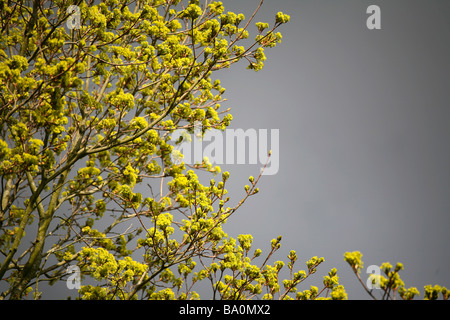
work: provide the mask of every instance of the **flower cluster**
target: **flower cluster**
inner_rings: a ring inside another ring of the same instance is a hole
[[[78,294],[80,299],[196,299],[199,295],[191,289],[198,282],[212,281],[214,293],[222,298],[246,299],[254,296],[287,299],[297,292],[296,287],[317,269],[323,259],[314,257],[307,264],[307,269],[294,272],[295,251],[288,256],[289,277],[280,282],[280,272],[285,266],[285,262],[268,260],[280,247],[281,237],[273,240],[266,259],[256,264],[262,253],[258,248],[252,252],[252,235],[229,237],[223,228],[229,218],[251,197],[258,193],[257,183],[260,177],[251,177],[241,200],[232,206],[226,187],[230,174],[226,172],[218,179],[221,169],[211,164],[207,158],[195,165],[173,162],[170,135],[179,128],[192,133],[196,123],[201,122],[203,134],[211,128],[223,130],[231,124],[232,116],[223,107],[225,89],[214,73],[246,60],[250,69],[261,70],[266,60],[266,49],[274,47],[282,38],[277,29],[291,18],[279,11],[271,23],[254,21],[243,14],[226,11],[222,2],[176,1],[153,0],[149,1],[107,0],[92,4],[80,1],[76,17],[68,14],[69,1],[43,1],[37,7],[30,3],[0,3],[2,27],[0,38],[0,172],[2,178],[0,209],[0,249],[2,256],[0,279],[8,279],[10,286],[0,297],[20,298],[30,291],[29,283],[36,283],[34,296],[39,298],[38,284],[42,279],[54,282],[64,278],[67,265],[77,263],[84,278],[93,280],[92,284],[82,286]],[[324,290],[339,298],[337,276],[332,271],[324,281]],[[37,238],[21,253],[25,231],[33,223]],[[71,19],[79,19],[79,29],[69,29],[67,23]],[[251,22],[259,29],[252,42],[249,28]],[[211,174],[215,177],[204,182],[204,174]]]
[[[372,273],[368,280],[373,285],[377,284],[377,289],[379,289],[381,296],[377,298],[373,289],[368,287],[362,280],[359,274],[363,266],[362,253],[358,251],[346,252],[344,255],[344,259],[351,267],[365,289],[373,299],[394,300],[399,297],[404,300],[411,300],[420,295],[419,290],[415,287],[406,288],[404,282],[398,273],[404,269],[403,263],[398,262],[394,267],[391,263],[387,262],[382,263],[379,267],[379,273]],[[447,300],[449,296],[447,288],[437,285],[433,286],[427,285],[423,288],[425,289],[424,298],[426,300],[434,300],[439,298],[440,294],[442,294],[442,299]]]

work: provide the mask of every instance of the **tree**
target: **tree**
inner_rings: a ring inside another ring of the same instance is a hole
[[[371,298],[375,300],[395,300],[399,298],[403,300],[412,300],[421,294],[416,287],[405,288],[405,284],[398,273],[404,269],[403,264],[399,262],[393,267],[391,263],[387,262],[382,263],[379,267],[377,266],[371,271],[376,271],[370,275],[365,284],[359,275],[363,267],[364,263],[362,260],[362,253],[358,251],[346,252],[344,255],[344,260],[349,264],[360,283]],[[448,300],[449,296],[449,292],[447,288],[439,285],[424,285],[424,300],[437,300],[441,295],[443,300]]]
[[[292,250],[288,257],[289,278],[279,283],[279,273],[285,262],[275,261],[272,266],[268,261],[280,246],[281,237],[274,239],[266,256],[257,263],[261,249],[251,251],[252,235],[229,237],[222,228],[231,215],[250,197],[256,194],[258,178],[251,177],[243,198],[235,207],[230,206],[225,184],[230,175],[205,161],[192,165],[172,161],[170,135],[177,129],[193,130],[195,122],[202,122],[202,134],[212,128],[224,130],[233,119],[227,110],[220,110],[225,90],[212,74],[243,60],[248,62],[248,68],[257,71],[264,66],[266,48],[274,47],[283,38],[276,30],[291,18],[284,13],[276,13],[273,25],[257,21],[255,41],[250,41],[249,26],[253,22],[263,0],[248,20],[241,14],[226,12],[222,2],[166,0],[107,0],[97,4],[92,1],[5,1],[1,0],[0,77],[0,169],[1,177],[0,228],[0,280],[6,287],[0,298],[22,299],[32,291],[34,298],[40,298],[39,283],[68,279],[67,267],[78,267],[83,278],[94,280],[95,285],[82,285],[78,295],[84,299],[186,299],[199,298],[192,286],[200,281],[212,283],[214,299],[290,298],[299,284],[314,272],[323,259],[315,257],[308,261],[306,270],[293,272],[297,255]],[[296,298],[315,298],[321,293],[335,299],[346,298],[334,269],[324,278],[322,291],[316,287],[297,293]],[[198,172],[221,177],[217,183],[213,178],[205,186],[199,181]]]

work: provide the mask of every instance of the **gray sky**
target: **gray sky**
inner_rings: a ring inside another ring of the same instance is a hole
[[[343,259],[344,252],[358,250],[362,252],[365,265],[402,262],[406,267],[401,275],[407,287],[416,286],[422,294],[425,284],[450,286],[446,270],[450,270],[449,244],[450,210],[450,89],[450,47],[448,41],[450,37],[450,1],[383,1],[265,0],[258,21],[273,22],[275,12],[282,11],[291,16],[291,22],[281,28],[283,42],[275,48],[268,50],[265,68],[257,73],[245,69],[245,65],[237,66],[217,76],[227,90],[226,97],[234,119],[230,128],[280,128],[280,168],[277,175],[263,177],[260,183],[260,194],[249,200],[224,228],[231,235],[249,233],[254,235],[256,247],[268,250],[270,239],[283,234],[282,249],[277,258],[284,259],[291,248],[299,255],[298,268],[304,268],[304,262],[314,255],[325,257],[326,262],[318,271],[311,284],[319,284],[331,267],[336,267],[350,298],[368,298]],[[233,196],[241,196],[249,175],[257,175],[260,165],[224,165],[222,169],[231,171],[229,187]],[[225,9],[250,16],[260,0],[224,0]],[[366,9],[371,3],[381,7],[381,30],[368,30]],[[365,280],[367,275],[363,269],[362,276]]]

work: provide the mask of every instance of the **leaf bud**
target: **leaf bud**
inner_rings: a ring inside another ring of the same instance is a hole
[[[222,173],[223,182],[224,181],[225,181],[229,178],[230,174],[228,171],[226,171]]]

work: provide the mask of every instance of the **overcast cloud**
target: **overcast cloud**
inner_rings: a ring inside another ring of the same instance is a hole
[[[265,0],[258,20],[273,22],[275,13],[281,11],[291,15],[291,22],[280,29],[284,37],[282,44],[268,51],[265,69],[257,73],[245,70],[243,65],[218,75],[227,91],[228,103],[234,118],[231,128],[280,129],[280,167],[277,175],[263,177],[260,183],[260,193],[249,201],[225,226],[229,234],[250,233],[255,236],[255,246],[268,250],[270,239],[283,234],[282,250],[278,258],[284,259],[291,248],[296,250],[301,264],[313,255],[324,256],[326,261],[312,282],[318,284],[331,267],[336,267],[350,298],[368,298],[343,258],[344,251],[362,251],[365,265],[402,262],[405,266],[402,276],[407,286],[416,286],[423,295],[423,286],[427,284],[450,286],[446,270],[450,270],[449,244],[450,208],[450,62],[450,21],[450,1],[339,1],[311,0],[307,1]],[[236,197],[242,195],[248,176],[258,174],[260,165],[229,165],[222,168],[231,172],[231,182],[228,186]],[[227,9],[250,16],[260,0],[223,1]],[[381,30],[368,30],[366,8],[373,3],[381,8]]]

